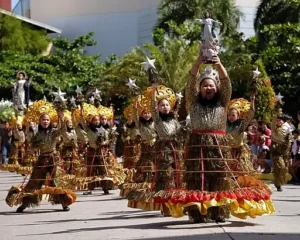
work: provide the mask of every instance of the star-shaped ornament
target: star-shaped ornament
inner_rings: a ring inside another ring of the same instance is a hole
[[[258,66],[254,72],[253,70],[253,78],[257,78],[261,73],[258,69]]]
[[[279,92],[278,94],[276,97],[276,98],[279,103],[280,100],[281,102],[284,97],[285,96],[282,96]]]
[[[101,91],[100,91],[96,88],[95,92],[93,94],[95,98],[100,98],[100,95]]]
[[[72,104],[76,104],[76,100],[73,95],[71,99],[70,100],[71,105]]]
[[[142,64],[144,67],[146,71],[147,71],[152,68],[155,69],[156,69],[155,65],[154,64],[156,60],[157,59],[149,59],[147,56],[146,58],[146,62],[143,62]]]
[[[135,88],[138,86],[134,83],[137,81],[129,78],[129,80],[127,84],[126,85],[131,89]]]
[[[59,87],[57,92],[53,92],[53,94],[55,97],[55,101],[65,101],[67,100],[63,97],[67,94],[64,92],[63,93]]]
[[[47,102],[47,99],[45,95],[44,94],[43,101]]]
[[[183,96],[181,92],[177,93],[176,92],[176,97],[179,101],[180,100],[184,97]]]
[[[97,132],[100,134],[104,134],[106,130],[101,126],[100,128],[96,128]]]
[[[89,99],[90,103],[93,104],[94,104],[95,99],[94,96],[91,96]]]
[[[76,91],[77,95],[82,94],[82,88],[77,85]]]
[[[30,99],[28,105],[29,106],[33,105],[33,103]]]

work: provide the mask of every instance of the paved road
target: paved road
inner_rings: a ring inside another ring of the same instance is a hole
[[[4,201],[7,191],[11,186],[20,183],[22,178],[12,173],[6,173],[0,172],[0,240],[82,240],[126,239],[181,240],[199,240],[209,239],[216,240],[249,240],[300,240],[300,186],[286,185],[282,193],[274,192],[273,197],[277,212],[271,216],[265,216],[254,219],[241,220],[233,218],[229,221],[223,224],[217,224],[213,223],[205,224],[189,224],[187,217],[178,219],[164,218],[157,212],[144,212],[127,208],[127,202],[118,196],[119,190],[113,190],[111,195],[104,196],[101,191],[95,191],[92,196],[83,196],[80,191],[78,194],[78,200],[71,208],[71,212],[62,212],[59,206],[54,206],[46,202],[38,208],[26,210],[23,214],[19,214],[15,213],[16,208],[11,208],[6,205]]]

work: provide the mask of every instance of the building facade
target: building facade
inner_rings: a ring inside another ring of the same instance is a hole
[[[101,53],[103,58],[107,57],[114,53],[121,57],[133,47],[147,42],[151,42],[152,38],[151,34],[157,20],[157,9],[162,0],[50,0],[20,0],[14,9],[14,13],[29,17],[34,20],[40,21],[63,30],[63,36],[67,37],[71,39],[91,31],[95,33],[94,37],[99,43],[98,45],[87,49],[87,53],[94,54]],[[254,35],[253,25],[254,13],[258,0],[236,0],[238,5],[244,13],[244,20],[241,21],[240,30],[244,32],[247,37]]]
[[[12,9],[12,1],[10,0],[0,0],[0,8],[5,10],[7,11],[11,11]]]

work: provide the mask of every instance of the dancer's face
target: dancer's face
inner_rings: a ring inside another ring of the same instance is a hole
[[[29,127],[32,129],[36,128],[35,127],[35,123],[34,122],[30,122]]]
[[[106,125],[108,121],[107,122],[107,117],[105,116],[101,116],[100,121],[100,122],[102,125]]]
[[[277,119],[276,121],[276,125],[279,127],[281,127],[283,125],[284,121],[281,119]]]
[[[158,104],[158,108],[159,112],[166,114],[170,113],[170,108],[171,110],[170,103],[165,99],[161,99],[163,100],[160,100]]]
[[[147,111],[143,111],[142,114],[142,118],[143,118],[148,121],[149,120],[150,120],[152,116],[151,113],[152,112]]]
[[[72,121],[71,120],[67,120],[66,122],[66,126],[69,128],[72,128],[73,126]]]
[[[215,84],[213,80],[209,79],[204,79],[206,80],[203,80],[200,86],[200,90],[201,96],[205,99],[210,100],[214,98],[217,92],[217,89]]]
[[[49,115],[43,115],[40,119],[40,125],[44,128],[48,128],[50,124],[50,119]]]
[[[232,109],[230,110],[229,110],[228,114],[228,118],[229,122],[232,122],[230,123],[237,121],[239,119],[239,115],[236,109]]]
[[[100,120],[99,116],[95,116],[94,118],[93,116],[92,123],[92,124],[96,126],[100,125]]]

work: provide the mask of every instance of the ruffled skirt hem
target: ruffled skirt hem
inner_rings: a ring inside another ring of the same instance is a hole
[[[45,187],[34,191],[29,193],[30,192],[24,192],[22,188],[13,186],[10,190],[6,198],[6,203],[11,207],[19,205],[24,205],[27,207],[32,207],[39,206],[40,202],[47,196],[48,201],[52,203],[53,204],[61,204],[64,206],[68,206],[72,204],[76,201],[76,195],[73,191],[69,189],[65,189],[54,187]]]

